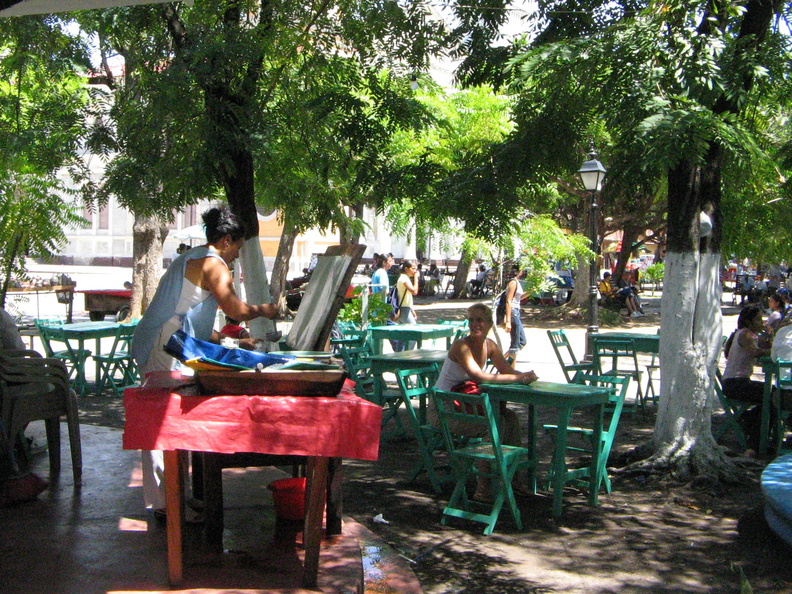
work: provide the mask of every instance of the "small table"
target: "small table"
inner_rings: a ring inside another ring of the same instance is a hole
[[[177,372],[154,372],[147,377],[143,387],[125,389],[124,400],[126,420],[123,442],[123,449],[164,450],[169,580],[172,586],[182,582],[182,511],[184,478],[179,460],[188,451],[235,453],[239,452],[307,456],[308,462],[304,535],[305,559],[304,588],[316,588],[325,488],[329,458],[350,458],[375,461],[378,457],[382,408],[355,396],[349,382],[336,397],[268,396],[200,396],[191,378],[184,378]]]
[[[561,517],[563,488],[567,478],[566,451],[567,430],[573,410],[580,407],[595,407],[593,444],[599,444],[601,436],[604,407],[609,401],[610,389],[573,384],[536,381],[529,385],[515,384],[481,384],[481,390],[497,401],[508,401],[529,405],[529,424],[528,447],[531,460],[536,461],[536,406],[547,406],[557,409],[557,440],[552,462],[553,480],[553,517]],[[600,481],[599,447],[595,445],[590,465],[589,480],[589,503],[593,506],[597,506]]]
[[[447,349],[451,346],[451,341],[457,331],[457,326],[445,324],[395,324],[397,325],[375,326],[367,328],[371,337],[373,353],[382,354],[382,343],[385,339],[405,341],[415,341],[419,350],[424,340],[434,340],[446,337]]]
[[[104,338],[114,337],[120,324],[116,322],[109,322],[97,321],[95,322],[83,322],[55,327],[63,333],[67,340],[75,340],[77,343],[77,348],[83,351],[86,340],[94,339],[96,341],[94,353],[101,354],[101,339]],[[79,388],[81,395],[84,395],[87,388],[87,384],[85,376],[85,369],[81,366],[76,369],[75,387]],[[96,378],[99,379],[100,373],[100,366],[98,361],[96,361]]]
[[[655,334],[620,332],[604,332],[602,333],[596,333],[591,335],[591,339],[596,342],[599,337],[616,340],[633,340],[637,352],[652,354],[659,354],[660,350],[660,334]]]
[[[384,387],[383,374],[387,372],[394,373],[400,370],[427,367],[433,364],[442,365],[448,354],[447,350],[428,350],[416,349],[407,351],[374,355],[370,356],[370,369],[374,382],[374,396],[377,402],[382,402]],[[422,424],[426,422],[426,403],[423,397],[419,403],[419,420]]]

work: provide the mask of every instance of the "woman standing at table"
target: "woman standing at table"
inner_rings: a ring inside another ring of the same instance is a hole
[[[537,380],[537,376],[533,371],[519,372],[508,362],[495,342],[487,337],[493,325],[491,309],[483,303],[476,303],[468,308],[469,335],[453,343],[440,371],[435,387],[440,390],[467,393],[481,393],[477,386],[482,383],[516,383],[529,384]],[[500,415],[501,442],[506,445],[521,446],[519,419],[514,411],[502,405]],[[481,427],[468,427],[463,424],[448,423],[452,432],[472,437],[483,437],[487,431]],[[485,501],[491,498],[491,486],[488,480],[480,477],[474,499]],[[430,401],[427,411],[427,417],[432,425],[439,426],[435,405]],[[524,495],[529,491],[519,481],[514,487],[516,493]],[[490,361],[498,373],[490,373],[484,370]]]
[[[397,294],[400,306],[399,312],[399,316],[396,320],[396,324],[417,324],[417,318],[413,306],[413,297],[419,293],[420,274],[416,260],[407,260],[402,263],[402,270],[396,284]],[[415,345],[415,341],[400,341],[392,340],[391,343],[394,351],[411,350]]]
[[[178,368],[180,363],[162,349],[173,334],[180,329],[200,340],[219,340],[219,334],[213,328],[218,304],[224,313],[239,321],[246,321],[262,316],[273,319],[279,315],[277,304],[248,305],[237,297],[229,267],[237,257],[245,240],[243,227],[228,208],[213,208],[202,215],[208,244],[189,250],[174,260],[161,279],[154,297],[136,328],[130,351],[143,377],[154,371],[166,371]],[[143,485],[146,507],[156,510],[164,509],[164,465],[162,451],[143,451]]]

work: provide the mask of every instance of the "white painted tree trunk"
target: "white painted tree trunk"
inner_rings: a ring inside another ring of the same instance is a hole
[[[654,454],[646,461],[646,465],[669,469],[683,479],[700,474],[730,475],[723,453],[718,449],[711,432],[712,394],[713,390],[712,377],[718,358],[722,335],[721,290],[719,278],[720,254],[692,252],[679,253],[669,251],[665,261],[665,278],[661,304],[661,332],[660,349],[661,383],[658,413],[652,443]]]
[[[240,264],[244,279],[246,302],[252,304],[259,304],[270,303],[271,299],[270,289],[263,257],[257,236],[245,242],[240,252]],[[275,321],[262,317],[250,320],[249,325],[251,336],[258,338],[263,337],[268,333],[275,330]]]

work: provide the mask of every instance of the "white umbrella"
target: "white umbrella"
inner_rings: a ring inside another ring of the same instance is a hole
[[[195,240],[198,241],[206,242],[206,238],[205,229],[203,224],[198,224],[178,230],[171,230],[168,235],[169,238],[182,242]]]

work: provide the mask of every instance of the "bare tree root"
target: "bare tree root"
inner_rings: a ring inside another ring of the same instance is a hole
[[[621,461],[627,465],[612,473],[623,477],[652,476],[659,477],[666,476],[683,483],[691,482],[714,485],[719,483],[736,484],[748,479],[748,474],[742,469],[720,449],[706,446],[685,447],[680,444],[659,449],[650,441],[622,454]]]

